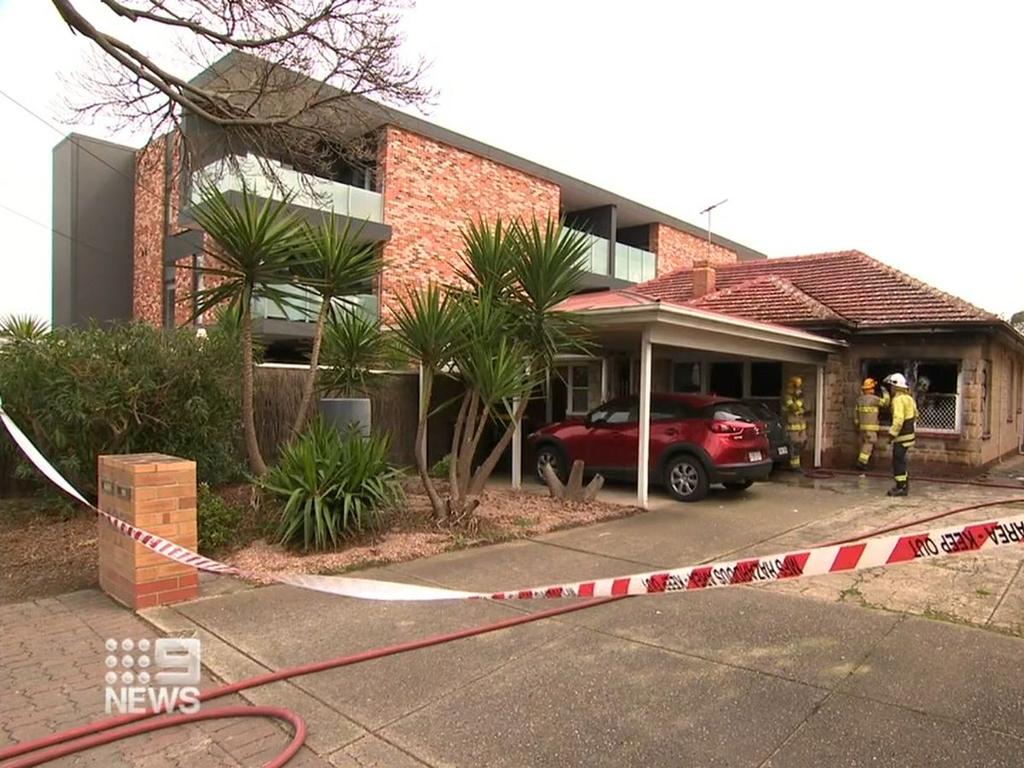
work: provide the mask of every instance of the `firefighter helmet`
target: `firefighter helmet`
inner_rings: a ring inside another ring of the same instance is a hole
[[[864,391],[868,391],[873,392],[877,387],[877,383],[875,379],[868,377],[863,380],[861,389]]]
[[[803,385],[802,377],[798,376],[793,376],[789,381],[789,388],[794,391],[801,390]]]
[[[897,372],[889,375],[883,382],[884,383],[897,388],[908,389],[906,378],[902,373]]]

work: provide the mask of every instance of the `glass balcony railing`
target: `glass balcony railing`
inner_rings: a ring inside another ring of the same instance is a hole
[[[640,248],[622,243],[616,243],[614,265],[614,277],[636,283],[642,282],[652,279],[656,276],[656,258],[654,253]]]
[[[383,223],[383,198],[379,193],[296,171],[285,167],[275,160],[259,160],[252,154],[214,162],[193,174],[190,187],[190,200],[194,204],[199,201],[202,184],[210,184],[222,192],[241,191],[244,183],[250,192],[265,198],[279,198],[288,193],[292,194],[292,204],[316,210],[329,211],[356,219]]]
[[[588,248],[581,258],[580,263],[582,268],[591,273],[602,275],[608,275],[609,249],[609,240],[574,229],[572,231],[584,235],[588,243]]]
[[[655,278],[656,262],[655,254],[644,249],[616,242],[612,276],[635,283],[643,282]],[[589,272],[600,275],[609,275],[608,255],[609,251],[609,241],[605,238],[573,230],[582,234],[586,237],[588,244],[587,250],[581,258],[581,266]]]
[[[258,298],[253,301],[252,312],[254,320],[268,319],[314,323],[321,307],[319,296],[314,293],[295,286],[288,286],[284,290],[290,297],[287,305],[281,306],[265,298]],[[371,294],[354,294],[343,297],[337,297],[334,301],[339,308],[346,307],[361,314],[368,320],[376,322],[378,318],[378,296]]]

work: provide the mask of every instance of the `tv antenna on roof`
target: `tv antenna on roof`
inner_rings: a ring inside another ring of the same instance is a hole
[[[728,202],[728,199],[723,199],[717,203],[710,205],[699,213],[707,216],[707,243],[708,255],[709,261],[711,256],[712,237],[711,220],[711,214],[714,209]]]

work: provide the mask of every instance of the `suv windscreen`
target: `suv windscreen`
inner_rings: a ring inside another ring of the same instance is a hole
[[[734,421],[755,422],[762,420],[753,411],[750,407],[738,402],[721,402],[708,406],[705,410],[705,418],[710,418],[717,421]]]

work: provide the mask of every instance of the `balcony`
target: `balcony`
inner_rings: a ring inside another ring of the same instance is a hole
[[[287,193],[293,194],[291,205],[320,212],[329,212],[358,220],[383,224],[383,199],[380,193],[292,170],[273,160],[260,160],[251,154],[216,161],[193,173],[191,179],[189,199],[192,204],[198,203],[201,195],[201,185],[206,182],[226,194],[232,192],[242,193],[243,183],[251,193],[264,198],[280,198]]]
[[[638,283],[653,279],[656,275],[656,257],[654,253],[640,248],[622,243],[615,243],[614,276],[632,283]]]
[[[572,232],[583,236],[588,244],[586,251],[580,260],[580,266],[586,271],[593,274],[602,275],[608,275],[609,249],[609,241],[605,238],[566,227]]]
[[[656,257],[654,253],[638,247],[616,242],[612,277],[630,283],[638,283],[653,279],[656,275]],[[582,268],[589,273],[609,277],[609,239],[572,229],[571,231],[583,235],[586,239],[588,246],[580,261]]]
[[[288,287],[284,290],[290,297],[289,306],[279,306],[273,302],[264,298],[253,299],[252,314],[256,329],[261,335],[282,338],[307,338],[312,336],[314,324],[322,304],[316,294],[298,287]],[[345,306],[362,315],[369,321],[376,323],[378,319],[378,296],[371,294],[355,294],[334,299],[337,307]]]

